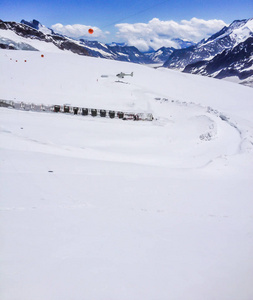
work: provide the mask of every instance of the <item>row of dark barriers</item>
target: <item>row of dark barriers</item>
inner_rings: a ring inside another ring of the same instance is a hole
[[[124,120],[135,120],[152,121],[154,116],[150,113],[133,113],[118,111],[101,109],[85,108],[78,107],[67,105],[43,105],[33,104],[21,102],[17,102],[5,100],[0,100],[0,107],[10,107],[16,109],[28,111],[40,111],[51,112],[71,114],[78,115],[86,116],[90,116],[94,117],[99,116],[104,118],[107,117],[112,119],[116,118]]]
[[[68,113],[72,113],[75,115],[80,114],[84,116],[86,116],[90,115],[94,117],[98,116],[102,117],[106,117],[113,118],[118,117],[119,119],[123,119],[124,117],[124,112],[118,112],[111,110],[107,111],[103,109],[91,109],[87,108],[73,107],[65,105],[62,107],[59,105],[54,105],[53,108],[54,112],[61,112]]]

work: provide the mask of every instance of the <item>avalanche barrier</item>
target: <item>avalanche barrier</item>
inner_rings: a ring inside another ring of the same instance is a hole
[[[153,121],[153,117],[152,113],[135,113],[118,111],[110,110],[108,111],[104,109],[87,108],[72,106],[68,104],[58,105],[51,105],[37,104],[21,102],[17,102],[9,100],[0,100],[0,107],[11,108],[19,110],[39,112],[49,112],[69,114],[87,116],[97,117],[98,116],[104,118],[128,120],[141,121]]]

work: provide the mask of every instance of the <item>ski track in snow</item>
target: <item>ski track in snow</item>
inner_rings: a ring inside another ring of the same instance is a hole
[[[214,115],[224,121],[230,126],[234,128],[239,134],[241,139],[240,146],[240,152],[246,151],[244,150],[242,144],[245,143],[249,144],[253,146],[253,143],[252,136],[248,135],[246,130],[240,129],[235,121],[232,121],[230,117],[223,113],[209,106],[205,107],[199,104],[197,104],[193,102],[188,103],[186,102],[182,102],[178,100],[175,101],[173,100],[170,101],[179,105],[191,106],[198,107],[204,110],[208,113],[212,115]],[[214,135],[213,131],[210,131],[200,136],[201,139],[206,140],[211,140]],[[166,97],[163,101],[167,101]],[[249,149],[250,148],[246,149],[249,150]],[[209,128],[212,129],[214,128]]]

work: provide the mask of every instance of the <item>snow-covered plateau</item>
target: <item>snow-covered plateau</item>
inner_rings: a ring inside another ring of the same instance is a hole
[[[116,119],[59,113],[24,111],[11,108],[0,107],[0,216],[1,239],[0,300],[202,300],[253,300],[253,89],[230,82],[180,72],[163,68],[157,69],[135,64],[76,55],[68,52],[56,53],[34,51],[0,50],[0,99],[37,104],[68,104],[75,106],[138,113],[153,113],[154,121],[126,121]],[[117,78],[119,72],[133,73],[133,77]]]

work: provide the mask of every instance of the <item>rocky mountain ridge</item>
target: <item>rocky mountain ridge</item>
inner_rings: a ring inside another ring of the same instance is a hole
[[[253,83],[253,37],[249,37],[247,40],[240,43],[232,49],[226,49],[221,53],[216,55],[212,60],[206,61],[200,61],[186,66],[183,72],[208,76],[220,79],[236,77],[240,80],[242,84],[251,86]]]
[[[185,49],[175,50],[173,52],[163,66],[168,68],[177,69],[187,73],[198,74],[212,77],[220,79],[228,79],[249,86],[253,86],[253,19],[246,20],[236,20],[229,26],[224,28],[209,38],[198,43],[197,45],[189,47]]]
[[[164,64],[164,67],[178,69],[183,70],[187,65],[195,63],[200,61],[213,59],[216,55],[222,52],[227,49],[231,49],[248,38],[248,37],[253,36],[253,18],[248,20],[237,20],[232,23],[227,28],[226,26],[218,32],[207,39],[201,41],[197,44],[184,49],[175,50]]]

